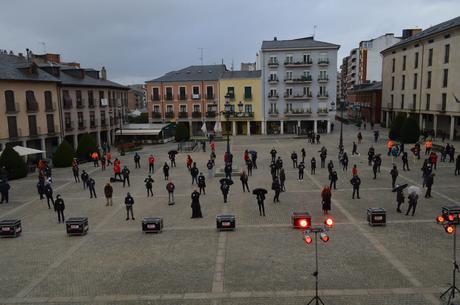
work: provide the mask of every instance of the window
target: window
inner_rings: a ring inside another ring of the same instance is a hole
[[[392,92],[394,90],[395,78],[396,77],[392,76],[391,87]]]
[[[444,62],[445,64],[449,63],[450,48],[450,44],[446,44],[445,46],[444,55]]]
[[[88,93],[88,106],[90,107],[94,107],[94,96],[93,91],[89,90]],[[110,98],[110,93],[109,96]]]
[[[286,74],[286,80],[292,80],[292,75],[293,75],[292,71],[287,71]]]
[[[275,103],[270,103],[270,108],[269,113],[272,114],[277,114],[278,112],[277,107]]]
[[[320,71],[319,78],[321,80],[327,80],[328,76],[327,78],[327,71],[325,70],[320,70],[319,73]]]
[[[46,111],[50,111],[54,110],[52,99],[52,92],[50,91],[45,91],[44,94],[45,103],[45,107]]]
[[[252,99],[252,87],[248,86],[245,86],[244,89],[244,99]]]
[[[20,109],[15,109],[17,108],[15,102],[14,96],[14,92],[12,90],[8,90],[4,92],[6,105],[6,111],[9,112],[15,112],[19,110]]]
[[[152,100],[157,101],[161,100],[160,99],[159,92],[159,88],[153,88],[152,91]]]
[[[46,118],[47,120],[47,129],[49,134],[53,133],[57,130],[55,130],[54,121],[54,115],[52,114],[47,114]]]
[[[81,90],[76,90],[76,100],[77,106],[82,106],[83,101],[82,100],[82,95]]]
[[[179,87],[179,100],[186,100],[186,88],[184,87]]]
[[[311,77],[311,73],[310,70],[304,70],[303,72],[303,76],[306,78],[310,78]]]
[[[34,93],[33,91],[29,90],[27,91],[26,92],[26,97],[27,111],[38,111],[38,104],[35,98]]]
[[[101,126],[105,126],[106,124],[106,120],[105,111],[101,111],[100,113],[101,121]]]
[[[105,97],[105,92],[103,91],[99,91],[99,101],[102,106],[102,101]]]
[[[305,96],[309,96],[313,95],[311,93],[311,88],[309,87],[303,87],[303,95]]]
[[[160,112],[160,106],[158,105],[154,105],[153,110],[153,112],[158,113]]]
[[[287,54],[286,56],[285,63],[293,63],[293,58],[292,54]]]
[[[286,106],[286,111],[288,112],[292,112],[292,103],[287,103]]]
[[[401,109],[405,109],[404,108],[405,97],[403,93],[401,96]]]
[[[306,63],[312,63],[311,57],[310,54],[304,54],[303,57],[303,62]]]
[[[428,60],[428,66],[432,66],[433,54],[433,49],[431,49],[433,48],[429,49]]]
[[[187,112],[187,108],[186,105],[180,105],[180,112],[183,113]]]
[[[319,89],[320,89],[319,92],[320,96],[327,96],[326,87],[327,86],[320,86]]]
[[[446,88],[448,84],[448,69],[444,69],[443,72],[443,88]]]
[[[270,79],[268,80],[273,81],[277,81],[277,73],[275,72],[270,72]]]
[[[172,87],[166,87],[165,90],[165,99],[171,101],[169,100],[173,100],[173,94]]]
[[[393,58],[392,61],[392,72],[395,72],[395,58]]]
[[[36,120],[36,116],[34,115],[29,115],[28,118],[29,131],[29,135],[38,135],[37,125]]]
[[[245,105],[244,107],[244,111],[247,113],[251,113],[253,112],[252,109],[252,105]]]
[[[78,112],[77,115],[79,128],[85,127],[84,126],[83,114],[82,112]]]
[[[173,105],[167,105],[166,108],[166,112],[168,113],[172,113],[173,111]]]
[[[199,86],[193,86],[192,89],[192,99],[199,99],[200,97],[200,91]]]
[[[418,75],[417,73],[414,73],[413,88],[413,89],[417,89]]]
[[[206,91],[207,89],[206,93],[207,91],[207,99],[213,99],[214,97],[213,90],[213,86],[207,86]]]
[[[293,94],[293,89],[291,88],[286,88],[286,94],[284,95],[288,96],[292,96]]]
[[[271,55],[273,56],[270,56],[269,60],[269,64],[276,64],[278,63],[277,58],[278,57]]]
[[[89,115],[90,121],[90,126],[93,127],[96,125],[95,118],[95,112],[93,111],[91,111]]]
[[[67,112],[64,114],[64,118],[65,128],[68,130],[72,128],[71,115],[69,112]]]
[[[430,71],[428,71],[427,78],[427,89],[430,89],[431,87],[431,80],[432,72]]]
[[[227,87],[227,93],[226,97],[230,98],[228,99],[233,99],[235,98],[235,94],[234,87]]]
[[[405,75],[402,75],[402,79],[401,90],[405,90]]]
[[[417,51],[415,54],[414,68],[417,69],[418,67],[419,58],[419,54]]]
[[[447,98],[447,94],[446,93],[442,93],[442,100],[441,109],[442,111],[446,111]]]
[[[406,69],[406,55],[404,55],[403,58],[402,70],[405,71]]]
[[[269,97],[278,97],[277,89],[270,89]]]
[[[430,109],[430,101],[431,97],[430,94],[426,94],[426,110],[429,111]]]
[[[20,136],[17,128],[17,124],[16,117],[14,116],[8,116],[7,118],[8,126],[9,138],[16,138],[19,136]]]
[[[200,112],[200,105],[194,104],[193,107],[193,112]]]
[[[412,109],[415,110],[416,108],[416,98],[417,98],[416,94],[413,94]]]

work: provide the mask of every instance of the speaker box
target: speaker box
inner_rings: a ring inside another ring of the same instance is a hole
[[[11,219],[13,220],[4,220],[0,221],[0,237],[18,237],[21,233],[22,231],[21,220],[15,219]]]
[[[216,218],[216,222],[217,228],[219,231],[230,230],[235,230],[236,222],[236,220],[234,215],[217,215]]]
[[[142,219],[142,231],[145,233],[161,233],[163,228],[163,218],[159,217],[146,217]]]
[[[66,229],[67,233],[69,236],[74,235],[84,235],[88,232],[89,226],[87,217],[73,217],[75,218],[70,218],[66,220]]]

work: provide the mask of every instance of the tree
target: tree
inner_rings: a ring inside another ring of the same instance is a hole
[[[96,142],[92,136],[90,134],[86,133],[80,138],[77,149],[76,153],[77,157],[81,160],[89,160],[92,153],[98,151]]]
[[[5,167],[8,174],[8,179],[12,180],[13,179],[18,179],[27,176],[27,167],[25,162],[23,158],[10,146],[6,146],[2,153],[0,157],[0,167]]]
[[[415,143],[419,140],[420,134],[420,130],[419,126],[417,122],[414,118],[410,117],[405,120],[403,127],[402,125],[401,134],[401,138],[404,143]]]
[[[407,118],[405,113],[399,113],[394,119],[391,125],[389,132],[389,138],[392,140],[397,140],[401,138],[401,130]]]
[[[175,134],[175,141],[178,142],[185,141],[189,140],[189,130],[188,125],[182,122],[180,122],[176,125]]]
[[[76,154],[74,148],[65,140],[64,139],[58,147],[53,156],[53,166],[56,167],[68,167],[72,165],[72,161],[74,157],[75,158]]]
[[[137,124],[147,124],[148,122],[148,113],[141,113],[139,116],[135,117],[128,116],[128,123]]]

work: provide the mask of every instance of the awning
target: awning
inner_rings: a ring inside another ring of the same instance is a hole
[[[45,153],[45,151],[35,149],[21,146],[14,146],[13,149],[21,156],[25,156],[34,154],[38,154]],[[0,154],[0,156],[2,152],[3,154],[3,150]]]
[[[162,130],[163,129],[130,129],[126,130],[118,130],[114,133],[117,135],[127,135],[131,136],[140,135],[152,135],[156,136],[159,135]]]

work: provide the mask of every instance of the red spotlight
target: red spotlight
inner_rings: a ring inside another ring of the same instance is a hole
[[[329,237],[326,233],[322,232],[321,234],[320,232],[320,237],[323,242],[327,242],[329,241]]]
[[[445,220],[444,216],[441,215],[436,218],[437,223],[444,223],[445,221]]]
[[[306,228],[308,225],[308,221],[305,219],[300,219],[299,222],[299,226],[302,228]]]
[[[335,223],[334,219],[330,216],[329,216],[325,219],[324,223],[328,228],[332,228],[333,227]]]
[[[307,244],[311,244],[312,242],[313,241],[311,236],[307,235],[305,235],[304,238],[305,243]]]
[[[455,231],[455,226],[453,225],[448,225],[444,226],[445,231],[449,234],[453,234]]]
[[[448,221],[450,222],[454,221],[455,217],[453,214],[449,214],[448,217]]]

